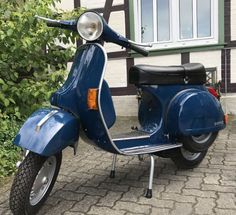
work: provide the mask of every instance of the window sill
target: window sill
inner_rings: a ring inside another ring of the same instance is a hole
[[[176,48],[158,49],[153,49],[149,51],[149,55],[148,56],[168,55],[173,54],[178,54],[186,52],[194,52],[207,51],[220,50],[225,47],[225,43],[223,43],[221,44],[206,45],[198,46],[180,47]],[[130,51],[129,53],[131,57],[143,57],[143,56],[139,54],[134,51]]]

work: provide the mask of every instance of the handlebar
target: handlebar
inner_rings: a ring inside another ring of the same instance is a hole
[[[69,21],[61,20],[55,20],[48,18],[36,15],[35,18],[40,19],[45,21],[48,27],[56,27],[64,29],[72,30],[73,31],[77,31],[76,26],[77,23],[76,20],[67,20]]]
[[[149,52],[149,51],[142,47],[152,47],[152,44],[146,43],[137,43],[126,38],[118,34],[110,28],[104,20],[104,30],[102,35],[101,38],[102,39],[107,42],[112,42],[119,45],[123,47],[129,48],[144,56],[148,56]],[[61,20],[56,20],[40,16],[36,15],[35,18],[43,20],[46,22],[47,26],[52,27],[56,27],[69,30],[76,31],[77,31],[77,20],[67,20],[69,21]]]
[[[130,49],[131,49],[137,52],[138,53],[143,55],[144,56],[148,56],[149,52],[149,51],[145,49],[140,47],[140,46],[130,43]]]
[[[138,43],[131,40],[128,40],[128,41],[130,45],[130,49],[131,49],[139,53],[140,54],[142,54],[144,56],[148,56],[149,52],[149,51],[141,47],[152,47],[152,44],[150,43]]]

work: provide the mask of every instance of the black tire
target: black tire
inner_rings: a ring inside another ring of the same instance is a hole
[[[217,137],[218,133],[219,132],[212,132],[214,133],[210,133],[197,136],[184,136],[181,141],[186,149],[192,152],[203,152],[207,150],[214,142]]]
[[[207,150],[203,151],[204,152],[193,153],[183,148],[177,148],[175,152],[175,156],[171,157],[172,160],[176,165],[179,169],[192,169],[198,166],[202,161],[205,157],[207,153]],[[191,155],[192,153],[192,157]]]
[[[54,185],[60,169],[62,157],[62,153],[61,152],[56,155],[49,157],[44,157],[34,153],[30,152],[24,160],[20,166],[16,174],[11,188],[10,197],[10,209],[14,215],[32,215],[37,213],[42,205],[46,200],[52,189]],[[31,191],[33,187],[35,180],[44,164],[44,163],[48,165],[46,161],[50,162],[48,158],[53,158],[56,162],[51,180],[46,186],[49,186],[45,190],[45,192],[36,204],[32,205],[30,199]]]

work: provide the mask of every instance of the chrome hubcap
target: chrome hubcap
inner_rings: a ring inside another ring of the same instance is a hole
[[[197,143],[202,144],[208,141],[212,135],[212,133],[209,133],[200,135],[192,136],[193,141]]]
[[[36,178],[34,182],[33,186],[31,190],[30,197],[30,204],[33,206],[38,204],[42,199],[46,193],[49,188],[56,170],[56,163],[57,161],[55,156],[51,156],[45,161]]]
[[[201,153],[194,153],[187,150],[183,148],[181,148],[181,152],[183,156],[186,160],[192,161],[196,159],[200,156]]]

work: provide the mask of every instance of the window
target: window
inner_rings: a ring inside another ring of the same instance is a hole
[[[182,47],[203,45],[218,44],[218,0],[135,0],[134,8],[135,22],[135,39],[137,42],[148,43],[154,43],[153,48],[167,48]]]

